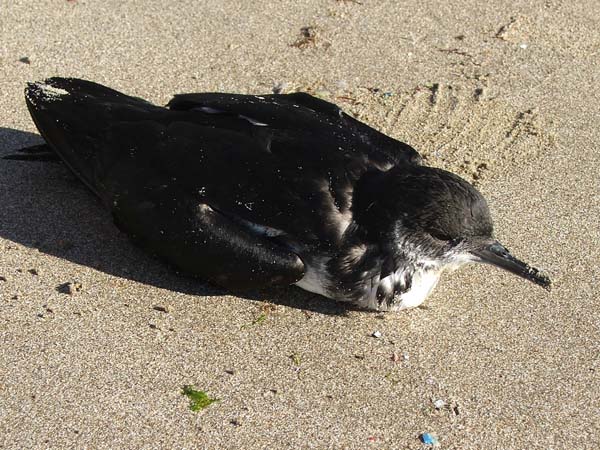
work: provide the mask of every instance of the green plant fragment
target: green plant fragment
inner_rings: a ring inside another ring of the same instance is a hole
[[[190,401],[189,408],[193,411],[199,411],[205,408],[211,404],[220,400],[218,399],[209,397],[207,393],[202,391],[195,390],[191,385],[187,385],[183,387],[182,394],[188,397]]]

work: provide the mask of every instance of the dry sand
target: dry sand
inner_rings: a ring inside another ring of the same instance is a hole
[[[223,1],[21,0],[0,2],[0,154],[40,141],[23,103],[24,82],[54,75],[85,77],[164,104],[172,93],[188,91],[231,91],[249,93],[307,90],[337,103],[383,131],[416,145],[433,164],[454,170],[477,182],[492,207],[498,236],[517,255],[548,270],[556,282],[552,294],[490,267],[469,267],[444,280],[422,309],[386,315],[348,309],[294,288],[236,296],[177,276],[136,249],[119,233],[93,196],[60,164],[0,161],[0,448],[421,448],[419,433],[434,432],[444,449],[600,449],[599,358],[600,126],[600,3],[589,1],[451,1]],[[191,384],[221,400],[198,413],[190,411],[181,387]],[[61,285],[69,282],[82,284],[69,295]],[[447,405],[437,411],[432,402],[440,398]]]

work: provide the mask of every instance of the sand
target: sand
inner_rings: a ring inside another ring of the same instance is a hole
[[[600,3],[585,1],[450,1],[254,1],[17,1],[0,3],[0,154],[40,142],[22,99],[25,82],[55,75],[84,77],[165,104],[173,93],[192,91],[231,91],[245,93],[305,90],[334,101],[376,127],[419,148],[431,164],[451,169],[476,182],[491,204],[498,237],[518,256],[549,271],[555,282],[552,293],[491,267],[467,267],[444,279],[422,309],[386,314],[356,311],[293,288],[236,295],[176,275],[131,245],[88,191],[61,164],[0,161],[0,448],[334,448],[419,449],[421,432],[432,432],[447,449],[600,449],[599,297],[600,137]],[[181,389],[190,384],[219,400],[198,413],[191,411]]]

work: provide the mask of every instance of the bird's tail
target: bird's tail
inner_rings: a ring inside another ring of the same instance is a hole
[[[143,117],[147,112],[161,109],[139,98],[131,97],[101,85],[80,79],[54,77],[44,81],[29,83],[25,90],[25,99],[32,118],[40,133],[50,147],[71,169],[81,180],[97,194],[101,196],[98,184],[100,173],[116,158],[99,145],[111,134],[111,126],[120,120],[132,120]]]

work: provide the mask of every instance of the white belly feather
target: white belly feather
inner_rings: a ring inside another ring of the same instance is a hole
[[[394,302],[388,306],[385,301],[380,305],[376,296],[378,284],[376,283],[370,291],[362,298],[354,303],[360,307],[373,310],[390,311],[395,311],[417,307],[425,300],[437,283],[441,274],[441,270],[416,270],[413,275],[410,289],[396,297]],[[331,287],[336,285],[331,282],[327,269],[328,258],[320,258],[311,264],[305,265],[305,276],[295,284],[302,289],[340,301],[351,301],[339,292],[332,291]],[[403,276],[402,271],[398,271],[381,280],[380,283],[387,284],[394,284],[396,279]]]
[[[415,272],[412,281],[411,289],[400,295],[400,302],[393,305],[390,309],[393,310],[399,310],[417,307],[426,299],[437,283],[440,275],[440,271],[429,270]]]

